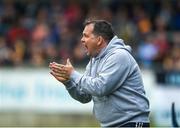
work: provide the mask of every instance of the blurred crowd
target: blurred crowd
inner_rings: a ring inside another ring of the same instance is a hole
[[[142,68],[173,70],[180,70],[180,0],[25,0],[27,1],[19,0],[2,0],[0,3],[0,67],[17,67],[21,66],[44,67],[48,67],[49,62],[56,61],[56,62],[65,63],[66,58],[70,58],[76,66],[87,64],[88,58],[84,52],[80,39],[82,35],[83,23],[85,19],[103,19],[107,20],[113,24],[113,27],[117,35],[125,41],[125,43],[131,46],[133,50],[133,55],[136,59]]]

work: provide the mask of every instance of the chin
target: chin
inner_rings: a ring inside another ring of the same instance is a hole
[[[91,53],[87,52],[87,54],[86,52],[87,56],[93,57],[95,56]]]

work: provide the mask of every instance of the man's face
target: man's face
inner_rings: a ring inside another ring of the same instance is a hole
[[[92,56],[96,56],[98,53],[98,40],[99,42],[98,36],[97,36],[93,34],[94,24],[90,24],[86,25],[83,31],[83,34],[81,40],[82,44],[84,45],[86,49],[87,55]]]

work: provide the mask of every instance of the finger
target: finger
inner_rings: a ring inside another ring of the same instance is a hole
[[[50,62],[49,65],[54,65],[59,63],[54,62]]]
[[[56,75],[55,73],[51,72],[49,73],[51,74],[59,81],[63,82],[69,80],[67,78],[61,77]]]
[[[55,62],[50,62],[49,65],[49,67],[56,66],[61,67],[65,66],[63,64],[59,64]]]
[[[66,65],[55,63],[57,62],[53,62],[53,65],[60,67],[64,67]]]
[[[53,75],[58,81],[63,82],[67,81],[68,80],[62,77],[58,77],[54,75]]]
[[[62,77],[66,75],[61,73],[54,71],[56,70],[52,70],[51,72],[52,74],[57,76],[58,77]]]
[[[52,71],[56,73],[63,74],[67,74],[67,71],[65,70],[58,69],[52,68]]]
[[[60,65],[62,64],[58,65],[54,64],[50,66],[51,70],[53,67],[54,69],[63,70],[65,69],[65,65]]]
[[[53,71],[52,72],[53,74],[58,77],[62,77],[66,79],[69,79],[68,75],[65,73],[60,73]]]
[[[72,66],[72,65],[69,58],[68,57],[66,65],[71,66]]]
[[[58,70],[60,68],[54,65],[49,65],[49,68],[52,70]]]
[[[51,68],[53,64],[51,63],[49,63],[49,68]]]

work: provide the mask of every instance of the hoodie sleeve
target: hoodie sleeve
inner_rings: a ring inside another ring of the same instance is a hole
[[[130,63],[129,54],[124,50],[117,50],[108,57],[103,65],[102,69],[98,72],[98,76],[94,78],[89,76],[82,76],[80,79],[80,74],[77,72],[73,72],[71,76],[71,80],[72,78],[76,84],[77,83],[80,87],[81,85],[82,90],[94,96],[104,96],[109,94],[121,86],[126,79],[129,73],[130,67],[129,68]]]
[[[71,96],[73,98],[78,101],[82,103],[87,103],[91,101],[92,97],[90,94],[88,94],[82,90],[83,89],[74,82],[75,81],[70,80],[68,81],[65,83],[64,83],[66,88],[68,92]],[[83,75],[79,73],[77,77],[79,78],[77,80],[79,81]]]
[[[81,87],[76,85],[73,81],[69,81],[65,83],[66,87],[66,88],[68,91],[68,92],[71,96],[73,98],[78,101],[82,103],[87,103],[91,101],[92,97],[92,96],[83,91]]]

